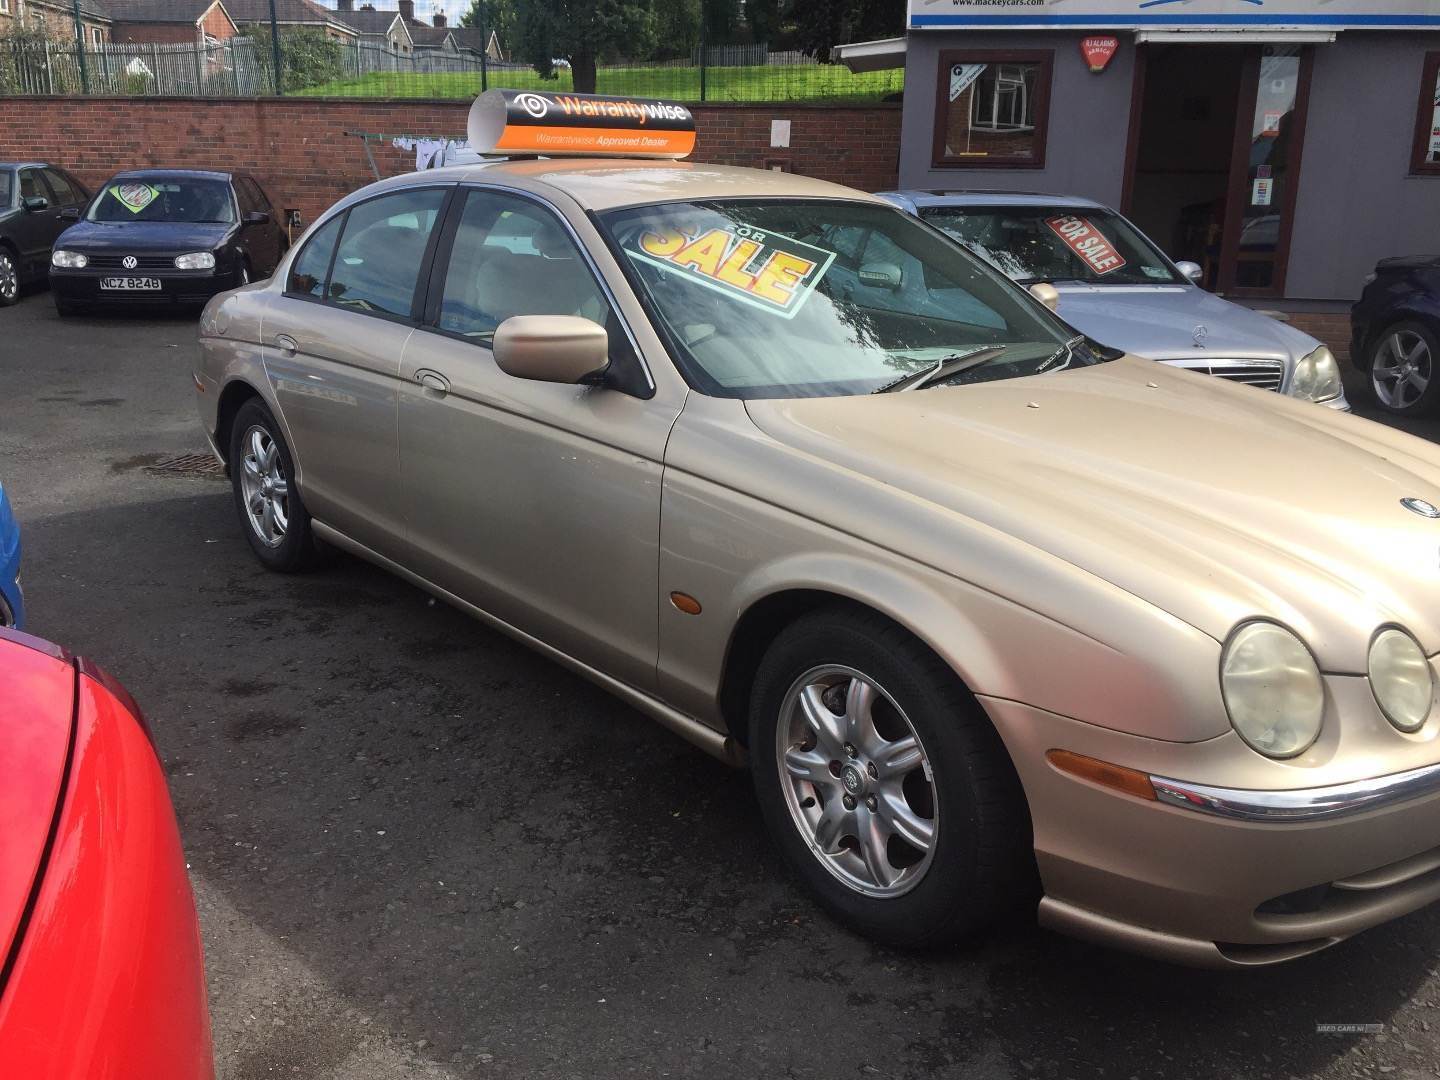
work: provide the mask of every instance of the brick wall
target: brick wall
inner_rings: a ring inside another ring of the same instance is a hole
[[[360,138],[345,135],[346,131],[397,135],[464,137],[469,102],[270,99],[0,98],[0,160],[34,158],[60,163],[94,188],[120,169],[140,167],[231,168],[253,172],[279,206],[300,209],[307,224],[335,200],[373,179]],[[759,167],[776,162],[794,171],[873,191],[897,185],[900,109],[895,104],[864,107],[786,107],[702,106],[694,108],[699,132],[695,161]],[[370,145],[383,177],[414,169],[415,154],[394,149],[388,140]],[[790,148],[770,149],[771,119],[791,120]]]
[[[1288,317],[1289,324],[1326,344],[1344,367],[1350,359],[1351,328],[1348,314],[1336,313],[1291,312]]]

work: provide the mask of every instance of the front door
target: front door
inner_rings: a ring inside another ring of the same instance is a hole
[[[654,685],[657,650],[656,599],[663,448],[682,401],[661,394],[647,398],[618,389],[533,382],[512,377],[499,370],[489,349],[497,325],[513,315],[574,314],[604,325],[610,333],[612,365],[633,368],[640,362],[613,306],[561,219],[548,207],[519,195],[479,189],[469,191],[456,219],[449,253],[443,238],[432,295],[433,326],[418,330],[405,349],[399,414],[401,479],[413,552],[407,562],[432,581],[521,630],[642,690]]]
[[[22,210],[13,227],[13,233],[19,247],[23,273],[33,273],[48,265],[51,248],[64,227],[59,217],[61,207],[55,206],[54,195],[44,181],[41,168],[24,168],[19,171],[19,192]],[[36,210],[24,209],[25,201],[37,197],[45,200],[45,208]]]

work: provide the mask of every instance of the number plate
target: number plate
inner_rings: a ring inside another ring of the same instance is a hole
[[[105,277],[101,279],[100,286],[102,290],[159,290],[163,287],[160,279],[151,277]]]

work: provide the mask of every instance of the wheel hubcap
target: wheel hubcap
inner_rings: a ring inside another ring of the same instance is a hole
[[[243,440],[244,453],[241,464],[241,485],[247,519],[256,536],[268,546],[275,547],[283,542],[288,526],[288,483],[276,441],[266,429],[257,425],[248,429]]]
[[[1377,350],[1372,368],[1372,384],[1378,398],[1386,406],[1403,409],[1414,405],[1427,389],[1432,373],[1432,359],[1429,347],[1424,338],[1412,331],[1400,331],[1390,334]]]
[[[9,256],[0,254],[0,295],[7,299],[14,299],[18,292],[18,274],[14,264]]]
[[[797,680],[786,695],[777,732],[776,754],[786,801],[796,827],[820,863],[847,886],[868,896],[893,897],[915,888],[931,864],[938,832],[938,806],[929,762],[915,730],[905,714],[885,690],[863,673],[840,665],[825,665],[811,670]]]

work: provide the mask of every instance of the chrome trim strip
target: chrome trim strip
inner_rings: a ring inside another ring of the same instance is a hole
[[[1440,793],[1440,764],[1433,764],[1397,774],[1328,787],[1275,791],[1259,791],[1216,787],[1151,776],[1150,780],[1159,800],[1165,804],[1235,820],[1275,823],[1304,822],[1350,815]]]

